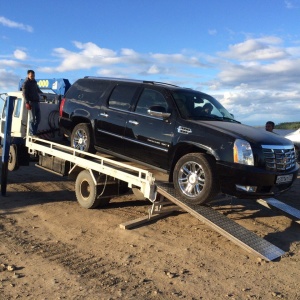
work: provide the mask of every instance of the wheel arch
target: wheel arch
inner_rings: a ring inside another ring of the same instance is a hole
[[[80,116],[73,116],[71,120],[72,120],[72,127],[70,128],[71,132],[72,132],[75,127],[76,126],[81,123],[86,123],[91,125],[94,130],[94,121],[89,119],[89,118],[84,117]]]
[[[174,152],[171,163],[169,175],[169,182],[173,182],[173,174],[174,168],[178,160],[183,156],[190,153],[201,153],[210,155],[214,160],[219,160],[219,155],[212,149],[211,148],[204,145],[200,145],[193,143],[183,143],[179,145],[178,146]]]

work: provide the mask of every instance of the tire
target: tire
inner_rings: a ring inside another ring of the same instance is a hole
[[[91,133],[92,132],[91,127],[89,124],[85,123],[78,123],[74,128],[71,135],[71,147],[82,151],[91,153],[95,153],[95,151]]]
[[[14,171],[18,169],[19,169],[18,159],[17,154],[17,149],[16,145],[10,145],[9,155],[8,166],[8,170],[10,171]]]
[[[199,153],[190,153],[180,158],[176,164],[173,172],[173,176],[174,186],[176,191],[187,203],[192,204],[203,204],[209,202],[219,191],[219,186],[216,172],[215,163],[213,159],[207,155]]]
[[[75,182],[75,192],[78,203],[84,208],[91,209],[101,206],[101,207],[105,206],[109,203],[110,199],[109,197],[103,198],[100,197],[100,194],[103,188],[100,190],[99,186],[95,185],[95,184],[91,175],[89,171],[87,170],[82,170],[78,175]]]

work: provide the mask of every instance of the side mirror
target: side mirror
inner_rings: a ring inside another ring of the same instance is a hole
[[[168,113],[165,108],[166,107],[160,106],[152,106],[150,107],[149,107],[148,111],[147,111],[149,115],[156,117],[157,117],[161,118],[166,119],[170,117],[171,113]]]

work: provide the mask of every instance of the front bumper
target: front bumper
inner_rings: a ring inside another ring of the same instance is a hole
[[[299,171],[299,167],[298,163],[294,168],[285,172],[273,172],[252,166],[243,165],[231,163],[221,162],[217,162],[217,169],[219,177],[219,182],[222,193],[228,194],[239,198],[252,199],[250,198],[267,197],[274,196],[288,190],[296,179]],[[277,177],[284,175],[290,175],[290,173],[293,180],[279,184],[276,184]],[[255,192],[251,191],[244,191],[239,188],[237,188],[242,186],[249,187],[256,187]]]

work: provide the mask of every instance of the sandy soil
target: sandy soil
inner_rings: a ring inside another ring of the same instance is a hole
[[[91,210],[84,209],[77,204],[74,192],[74,182],[37,168],[32,162],[29,167],[22,167],[17,171],[9,173],[7,195],[0,200],[0,299],[250,299],[300,299],[299,279],[300,275],[300,225],[275,212],[263,207],[252,201],[236,200],[214,204],[215,208],[235,221],[285,251],[285,255],[275,261],[268,262],[239,247],[187,213],[176,212],[167,217],[130,230],[121,229],[118,224],[147,215],[151,203],[146,200],[138,199],[131,193],[114,198],[106,208]],[[300,209],[300,176],[289,191],[278,198]]]

